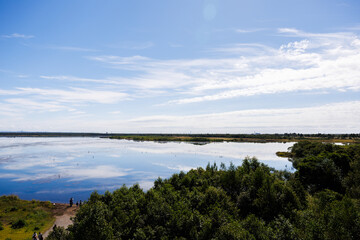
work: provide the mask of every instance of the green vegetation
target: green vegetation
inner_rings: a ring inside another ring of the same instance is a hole
[[[55,231],[58,237],[53,239],[187,239],[309,239],[360,239],[360,166],[360,145],[340,146],[306,141],[295,144],[290,151],[295,172],[277,171],[259,162],[254,158],[246,158],[241,166],[209,165],[204,169],[191,170],[187,173],[181,172],[168,179],[156,179],[153,188],[146,192],[142,191],[138,185],[129,188],[124,186],[112,193],[106,191],[103,195],[93,192],[86,204],[78,212],[68,232],[60,228]]]
[[[62,227],[54,226],[52,231],[50,233],[46,239],[47,240],[66,240],[70,237],[68,232]]]
[[[31,201],[20,200],[17,196],[0,196],[0,239],[4,239],[8,238],[14,240],[20,239],[19,240],[30,239],[34,231],[39,232],[39,231],[43,232],[51,227],[55,220],[52,216],[52,204],[49,202],[42,202],[33,200]]]
[[[293,156],[292,155],[290,152],[276,152],[276,155],[279,157],[289,158]]]
[[[167,141],[181,141],[194,143],[223,142],[255,142],[259,143],[274,142],[295,142],[307,140],[317,142],[328,142],[351,143],[360,143],[360,134],[320,134],[322,133],[314,134],[288,133],[278,134],[135,134],[113,133],[85,133],[63,132],[0,132],[0,137],[96,137],[116,139],[124,139],[138,141],[158,141],[162,142]]]
[[[194,143],[199,142],[253,142],[257,143],[276,142],[296,142],[305,140],[309,140],[315,142],[330,142],[349,143],[360,142],[360,134],[309,134],[285,133],[283,134],[113,134],[109,136],[101,136],[104,137],[108,137],[112,139],[122,139],[138,141],[175,141],[190,142]]]
[[[138,141],[153,141],[164,142],[168,141],[189,142],[222,142],[226,139],[221,138],[209,137],[204,137],[196,136],[198,137],[188,136],[170,136],[150,135],[143,135],[145,136],[139,135],[127,135],[123,136],[119,135],[120,136],[111,136],[108,138],[113,139],[122,139]]]

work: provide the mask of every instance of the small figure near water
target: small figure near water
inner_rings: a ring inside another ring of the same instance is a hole
[[[79,202],[77,200],[76,204],[77,208],[79,206]]]
[[[80,200],[79,206],[81,207],[82,205],[82,201]]]
[[[32,240],[38,240],[37,235],[37,233],[35,231],[34,234],[32,236]]]
[[[72,207],[73,203],[73,198],[70,198],[70,207]]]

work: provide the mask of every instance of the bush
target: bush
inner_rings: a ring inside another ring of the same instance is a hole
[[[0,231],[4,229],[2,223],[0,221]]]
[[[18,210],[18,208],[16,207],[13,207],[5,209],[4,213],[5,212],[6,213],[10,212],[14,212]]]
[[[26,224],[25,220],[21,219],[17,220],[16,222],[12,223],[11,228],[16,229],[18,229],[24,227]]]
[[[18,210],[18,208],[16,207],[12,207],[10,210],[10,212],[13,212]]]
[[[50,233],[46,239],[49,240],[65,240],[69,239],[69,235],[67,231],[62,227],[60,227],[54,226],[53,229],[54,230],[50,232]]]

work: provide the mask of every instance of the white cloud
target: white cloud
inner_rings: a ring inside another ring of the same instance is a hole
[[[166,164],[160,163],[153,163],[153,165],[164,167],[171,170],[181,171],[185,171],[186,172],[191,170],[192,169],[197,168],[195,167],[188,166],[182,165]]]
[[[358,91],[360,84],[360,66],[356,63],[360,62],[360,41],[358,36],[351,32],[323,33],[308,33],[296,29],[282,28],[277,31],[283,36],[300,38],[299,40],[286,43],[276,48],[258,44],[238,44],[212,49],[219,54],[232,55],[230,57],[191,59],[158,60],[140,56],[127,57],[111,56],[100,56],[90,57],[90,59],[104,63],[111,67],[135,72],[134,76],[126,79],[114,77],[110,79],[130,88],[160,90],[159,94],[166,93],[178,93],[167,103],[174,104],[179,104],[227,99],[243,96],[284,93],[298,91],[318,91],[342,89],[346,91]]]
[[[63,46],[49,45],[51,46],[47,46],[47,48],[57,50],[69,51],[82,52],[97,52],[98,50],[87,48],[71,46]]]
[[[131,99],[129,94],[114,90],[99,90],[79,88],[61,89],[26,88],[18,88],[15,90],[0,90],[0,94],[5,97],[0,103],[0,115],[16,118],[20,119],[25,116],[29,117],[35,113],[53,113],[62,111],[66,113],[68,118],[76,118],[88,116],[89,112],[83,110],[80,108],[88,106],[91,104],[115,104],[122,101],[126,101]]]
[[[283,45],[280,47],[280,51],[284,51],[288,53],[297,55],[298,54],[304,53],[306,49],[307,49],[309,45],[309,41],[307,40],[303,40],[298,42],[297,41],[288,43],[287,45]]]
[[[280,146],[276,143],[268,143],[259,149],[256,143],[235,143],[231,142],[224,144],[219,144],[215,143],[202,145],[200,147],[194,144],[181,142],[182,143],[170,142],[164,144],[144,143],[135,142],[128,150],[140,152],[145,154],[149,153],[154,154],[163,154],[175,156],[184,154],[208,156],[221,158],[225,157],[226,158],[242,160],[247,156],[253,156],[255,152],[257,157],[262,160],[275,161],[288,161],[285,159],[276,157],[276,153],[270,150],[277,147],[277,151],[286,151],[288,147],[292,146],[292,143],[287,143]],[[181,164],[172,161],[164,163],[159,162],[155,162],[152,164],[175,170],[182,171],[188,171],[192,168],[198,167],[197,163],[188,162],[189,165],[184,165],[185,163],[180,160]]]
[[[34,101],[27,98],[9,98],[11,99],[6,99],[5,101],[13,106],[17,106],[23,109],[30,110],[36,110],[53,112],[65,110],[69,110],[70,108],[57,104],[59,103],[53,102],[46,102]]]
[[[220,112],[211,114],[191,115],[158,115],[127,119],[106,118],[89,121],[88,118],[69,119],[68,117],[57,118],[50,121],[46,120],[26,121],[13,121],[17,129],[25,129],[28,131],[39,131],[46,129],[49,131],[66,131],[113,132],[134,133],[138,132],[149,133],[191,133],[250,133],[254,132],[269,133],[295,132],[310,133],[326,132],[327,133],[349,133],[358,132],[360,120],[360,101],[353,101],[351,102],[342,102],[312,107],[294,108],[286,108],[258,109],[224,112]],[[8,126],[8,123],[0,119],[0,126]],[[5,130],[12,130],[8,128]]]
[[[83,78],[72,76],[61,76],[63,75],[55,76],[51,76],[43,75],[39,77],[43,79],[54,80],[62,81],[75,82],[80,82],[97,83],[102,85],[105,84],[113,85],[120,84],[120,82],[116,80],[112,80],[107,78],[105,79],[99,79],[87,78]]]
[[[88,179],[105,178],[109,178],[122,177],[128,175],[127,170],[117,168],[117,167],[105,165],[100,165],[93,168],[66,168],[60,169],[62,172],[63,177],[67,178],[71,178],[71,181],[78,181]]]
[[[359,128],[360,116],[360,101],[354,101],[352,102],[346,102],[330,104],[320,106],[303,108],[265,109],[246,110],[208,114],[184,116],[174,116],[164,115],[145,117],[130,120],[136,125],[141,124],[142,128],[147,129],[163,129],[159,132],[166,132],[165,128],[172,129],[176,129],[180,132],[185,132],[192,131],[205,133],[210,131],[219,133],[230,132],[267,132],[273,133],[276,132],[301,132],[308,133],[325,132],[357,132]]]
[[[267,30],[264,28],[251,28],[249,29],[236,29],[235,31],[238,33],[252,33]]]
[[[55,100],[55,99],[59,102],[71,102],[76,103],[91,102],[107,104],[129,99],[128,94],[120,92],[113,91],[99,90],[94,90],[79,88],[70,88],[71,90],[50,89],[32,88],[18,88],[22,94],[26,94],[35,95],[46,99]]]
[[[99,165],[93,168],[78,168],[71,166],[63,167],[59,166],[55,166],[56,172],[52,173],[45,173],[41,171],[36,171],[32,174],[25,174],[16,176],[8,175],[9,178],[14,178],[13,181],[28,181],[49,180],[63,178],[68,179],[68,181],[80,181],[88,179],[103,179],[121,177],[128,175],[128,170],[120,169],[116,167],[112,166],[104,165]],[[31,163],[23,168],[29,168]],[[6,169],[12,169],[10,168],[3,168]],[[41,165],[40,163],[36,165]],[[16,165],[13,166],[16,167]]]
[[[34,36],[32,35],[28,35],[16,33],[12,33],[14,34],[4,35],[1,36],[4,38],[21,38],[25,39],[34,38]]]
[[[95,90],[80,88],[70,88],[70,90],[54,89],[32,88],[24,88],[18,87],[17,90],[0,90],[0,94],[7,95],[13,95],[32,96],[36,99],[45,99],[50,101],[59,102],[67,102],[82,103],[87,102],[104,103],[102,104],[110,103],[114,103],[120,101],[129,99],[129,95],[126,93],[116,91],[104,90]],[[14,103],[19,102],[18,98],[14,100],[6,100],[7,102]],[[23,103],[29,105],[33,103],[31,100],[27,104],[24,99]]]
[[[141,50],[153,47],[154,45],[154,43],[150,41],[146,41],[148,42],[122,42],[117,44],[113,44],[109,45],[109,47],[114,48],[119,48],[131,50]]]
[[[330,93],[335,91],[342,92],[360,92],[360,37],[352,32],[318,33],[310,33],[290,28],[280,28],[277,34],[292,40],[275,47],[257,43],[237,43],[208,50],[209,57],[190,59],[158,59],[137,55],[128,57],[109,55],[90,56],[86,58],[99,63],[104,67],[109,68],[112,75],[92,78],[66,75],[44,75],[39,78],[47,80],[50,87],[61,82],[64,86],[60,88],[20,87],[9,89],[0,89],[1,100],[0,105],[0,114],[12,118],[11,124],[19,129],[33,130],[110,131],[137,132],[141,131],[152,132],[187,132],[191,131],[206,132],[213,129],[218,132],[241,132],[256,128],[266,130],[273,126],[280,132],[287,127],[312,131],[316,128],[312,121],[297,120],[291,112],[291,108],[282,109],[288,118],[294,120],[289,122],[277,117],[277,109],[267,114],[264,108],[260,114],[262,122],[237,115],[237,112],[219,113],[218,117],[214,115],[198,115],[179,117],[171,115],[155,116],[147,116],[148,112],[136,112],[133,116],[145,116],[142,118],[124,119],[126,111],[119,105],[113,105],[128,100],[135,100],[133,107],[140,103],[158,110],[165,105],[171,105],[181,114],[186,107],[173,105],[197,103],[213,101],[258,95],[270,95],[299,92],[306,94]],[[39,122],[27,115],[27,124],[21,117],[28,113],[66,111],[67,115],[59,120]],[[340,130],[340,120],[335,116],[335,125],[331,126],[330,116],[324,113],[324,117],[318,116],[329,129]],[[111,120],[103,116],[96,115],[97,121],[85,121],[85,114],[94,114],[99,110],[111,114]],[[344,132],[359,127],[350,118],[344,126]],[[310,109],[297,109],[306,120]],[[9,119],[0,120],[0,125],[8,126]],[[103,104],[109,104],[108,108],[101,109],[96,108]],[[92,111],[87,108],[94,103],[98,104]],[[152,98],[149,103],[139,98]],[[351,105],[356,114],[359,110]],[[239,122],[230,120],[239,118]],[[345,102],[346,107],[351,103]],[[305,126],[304,122],[310,124]]]

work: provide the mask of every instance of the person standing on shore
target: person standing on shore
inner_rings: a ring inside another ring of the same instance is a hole
[[[73,198],[70,198],[69,204],[70,202],[70,207],[72,207],[73,203]]]

